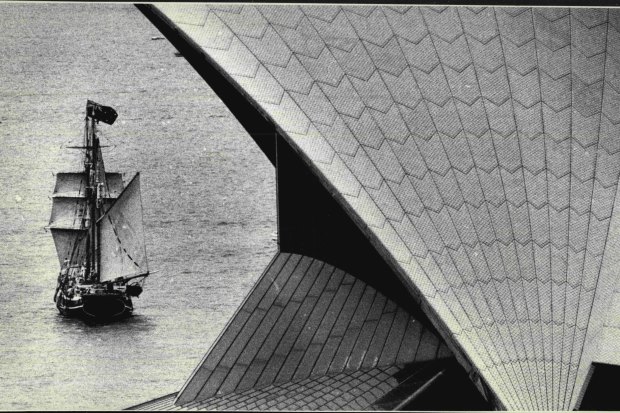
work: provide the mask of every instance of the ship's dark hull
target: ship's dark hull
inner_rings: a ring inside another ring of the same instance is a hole
[[[125,317],[131,314],[133,310],[133,306],[131,298],[124,294],[90,294],[82,296],[83,306],[82,310],[86,316],[97,319],[109,319]]]
[[[83,304],[81,299],[76,301],[66,296],[61,292],[57,292],[57,294],[55,297],[55,302],[59,312],[65,316],[80,316],[82,313]]]
[[[133,306],[131,298],[125,294],[85,294],[81,296],[79,300],[71,299],[60,292],[55,299],[57,308],[61,314],[65,316],[78,317],[94,320],[107,320],[123,318],[132,314],[133,310]]]

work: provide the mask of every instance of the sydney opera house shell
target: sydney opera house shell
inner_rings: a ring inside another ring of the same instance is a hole
[[[600,383],[619,380],[620,366],[620,208],[617,191],[620,168],[620,10],[599,8],[547,8],[320,5],[173,4],[139,5],[140,9],[179,50],[221,98],[275,166],[277,179],[279,251],[181,391],[133,408],[164,409],[456,409],[565,410],[600,407],[608,401],[618,408],[618,394],[605,394]]]

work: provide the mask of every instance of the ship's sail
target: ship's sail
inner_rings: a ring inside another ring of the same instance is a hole
[[[97,162],[98,164],[96,170],[98,174],[97,177],[97,182],[102,183],[101,188],[102,192],[100,196],[106,199],[113,199],[119,196],[123,189],[122,175],[119,173],[111,173],[105,171],[104,163],[101,148],[98,148]]]
[[[118,198],[118,197],[122,192],[124,188],[121,173],[117,173],[105,172],[105,185],[103,186],[104,190],[102,197],[112,199]]]
[[[107,212],[98,222],[100,238],[100,257],[99,280],[103,282],[122,276],[126,277],[148,273],[148,266],[144,238],[142,216],[142,206],[140,190],[140,177],[137,173]]]
[[[56,183],[53,195],[55,197],[86,197],[86,189],[88,182],[85,172],[62,172],[56,174]]]
[[[88,182],[85,172],[63,172],[56,175],[56,182],[53,195],[53,202],[51,218],[48,226],[51,230],[61,267],[68,260],[69,265],[76,266],[84,262],[86,255],[86,229],[82,220],[88,215],[86,195],[86,189]],[[123,189],[122,175],[118,173],[105,173],[105,185],[103,186],[104,210],[119,196]]]
[[[57,173],[56,178],[56,184],[54,190],[52,211],[49,224],[56,248],[58,258],[61,266],[79,266],[86,258],[86,231],[83,225],[83,219],[87,213],[86,194],[87,179],[85,173]]]
[[[78,230],[82,228],[82,220],[85,215],[87,215],[87,207],[86,198],[65,196],[61,196],[59,197],[54,197],[53,200],[52,212],[49,227],[52,228],[67,229]]]
[[[53,195],[55,198],[62,197],[86,198],[86,188],[88,181],[85,172],[61,172],[56,174],[56,183]],[[113,199],[119,196],[123,189],[122,173],[113,172],[106,172],[99,177],[100,181],[104,183],[102,197]]]
[[[88,100],[83,145],[69,147],[83,150],[84,171],[61,173],[57,175],[53,198],[52,212],[48,227],[52,233],[61,267],[54,299],[58,309],[62,315],[76,314],[97,318],[108,319],[130,314],[133,309],[131,297],[140,295],[142,291],[141,283],[148,274],[142,220],[142,210],[139,174],[131,180],[128,187],[124,187],[121,173],[106,173],[99,139],[96,135],[98,121],[113,124],[117,116],[113,108],[100,105]]]
[[[56,248],[59,261],[61,265],[73,267],[79,266],[85,262],[87,254],[86,247],[87,234],[86,230],[61,229],[57,228],[51,228],[51,232],[53,237]]]

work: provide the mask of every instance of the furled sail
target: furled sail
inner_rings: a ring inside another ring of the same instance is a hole
[[[100,238],[100,256],[99,279],[103,282],[122,276],[126,277],[148,273],[148,268],[144,238],[142,216],[142,208],[139,173],[131,181],[109,209],[98,221]]]

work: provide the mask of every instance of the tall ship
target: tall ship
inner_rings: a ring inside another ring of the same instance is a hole
[[[68,148],[83,150],[83,171],[57,173],[49,228],[53,237],[60,265],[60,271],[54,297],[54,301],[60,313],[69,316],[81,316],[93,319],[111,319],[129,316],[133,311],[132,297],[138,297],[142,291],[144,282],[149,273],[144,237],[139,172],[125,186],[121,173],[105,171],[100,142],[97,136],[97,128],[100,122],[112,125],[118,116],[115,109],[87,100],[83,145]]]

